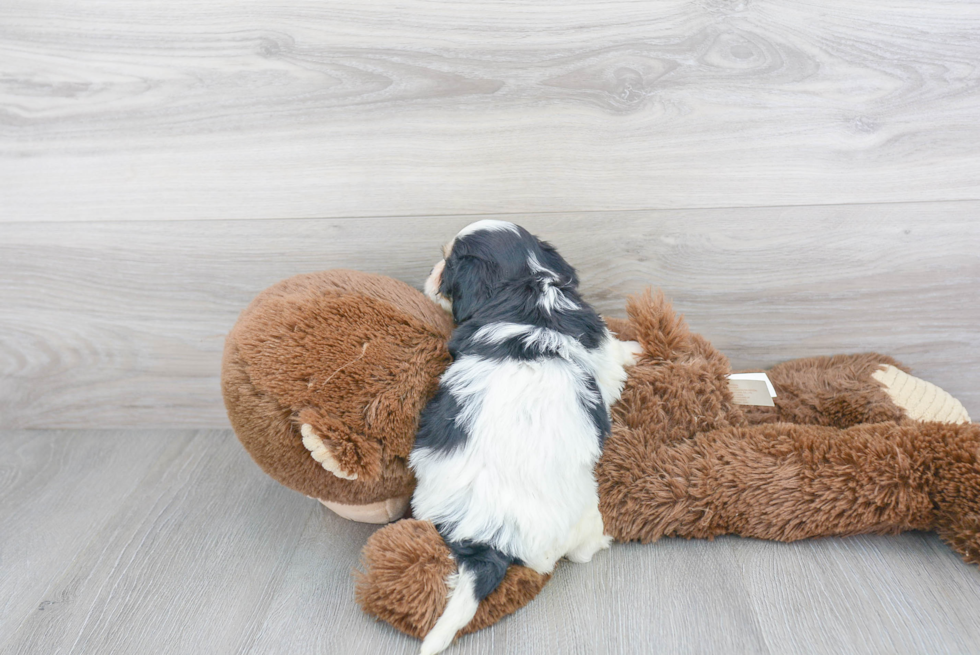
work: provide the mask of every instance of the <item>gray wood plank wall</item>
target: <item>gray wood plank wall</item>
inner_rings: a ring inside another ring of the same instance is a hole
[[[304,2],[151,0],[121,4],[112,0],[9,0],[0,7],[4,156],[0,166],[7,220],[277,218],[490,213],[980,199],[979,15],[973,0],[811,0],[786,4],[777,0],[614,0],[606,2],[460,3],[450,0]]]
[[[218,379],[223,338],[255,292],[291,274],[331,267],[355,267],[391,275],[419,285],[438,256],[439,246],[471,218],[442,218],[63,223],[7,223],[0,251],[0,363],[0,413],[5,427],[226,426]],[[919,204],[694,210],[508,216],[552,240],[581,271],[586,292],[602,312],[622,316],[625,296],[656,284],[673,297],[694,328],[711,338],[740,367],[767,366],[792,357],[875,350],[892,354],[960,398],[974,416],[980,415],[980,313],[978,309],[980,201]]]
[[[519,221],[557,244],[582,273],[588,295],[605,313],[621,313],[625,296],[649,284],[663,286],[695,326],[729,354],[736,366],[763,366],[798,356],[877,349],[897,357],[962,399],[973,416],[980,416],[980,259],[980,12],[973,1],[909,2],[636,1],[503,3],[407,2],[310,2],[150,0],[137,3],[18,0],[0,6],[0,428],[226,427],[217,381],[221,340],[245,304],[263,287],[294,273],[340,266],[382,272],[419,285],[443,241],[479,214]]]

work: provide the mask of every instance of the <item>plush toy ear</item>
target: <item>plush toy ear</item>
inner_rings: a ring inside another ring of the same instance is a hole
[[[499,268],[492,262],[473,256],[460,256],[454,261],[452,267],[443,273],[450,278],[446,280],[452,305],[453,320],[458,324],[470,318],[474,312],[490,298],[495,287],[499,284],[500,274]]]

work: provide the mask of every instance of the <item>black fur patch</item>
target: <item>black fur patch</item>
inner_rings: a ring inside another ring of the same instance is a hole
[[[504,321],[551,329],[578,340],[587,348],[598,347],[604,332],[604,323],[598,315],[581,297],[578,291],[578,275],[551,245],[538,239],[517,225],[517,230],[481,230],[456,239],[442,274],[440,292],[452,301],[454,319],[460,329],[465,325],[470,329],[454,332],[449,349],[461,352],[466,345],[467,338],[484,325]],[[576,305],[576,309],[544,308],[540,302],[546,286],[552,287]],[[534,258],[545,271],[535,270],[530,263]]]
[[[521,563],[515,558],[510,557],[488,545],[468,540],[447,542],[448,546],[452,552],[459,566],[471,572],[475,578],[475,596],[479,602],[484,599],[497,588],[505,576],[508,566],[512,563]]]
[[[592,397],[598,401],[594,403],[587,399],[582,399],[599,434],[600,447],[604,446],[604,442],[611,432],[611,421],[609,413],[602,399],[601,394],[594,376],[588,376],[586,383],[589,390],[595,395]]]
[[[455,330],[448,345],[451,355],[455,358],[464,355],[476,355],[483,358],[499,360],[510,359],[522,361],[559,357],[560,353],[555,349],[545,347],[538,343],[525,343],[525,335],[521,334],[491,343],[475,340],[474,336],[477,331],[484,326],[474,320],[466,323]]]
[[[456,419],[460,412],[460,407],[454,396],[441,384],[435,395],[424,408],[420,416],[420,420],[415,442],[415,448],[430,449],[448,454],[465,444],[468,435],[458,424]]]

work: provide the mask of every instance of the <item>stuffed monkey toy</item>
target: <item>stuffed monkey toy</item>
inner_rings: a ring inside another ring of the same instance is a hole
[[[972,424],[961,404],[936,386],[916,378],[892,358],[874,354],[810,358],[786,362],[767,371],[777,393],[774,408],[736,405],[729,387],[729,361],[698,334],[692,333],[661,294],[646,293],[628,300],[626,320],[607,319],[619,338],[639,341],[644,349],[613,411],[613,428],[596,471],[606,532],[619,541],[652,542],[665,535],[705,539],[724,534],[787,541],[819,536],[933,530],[968,562],[980,564],[980,426]],[[418,416],[450,359],[446,344],[453,326],[448,315],[412,287],[383,276],[337,270],[293,277],[262,292],[244,312],[226,342],[222,378],[226,406],[237,435],[257,463],[274,478],[353,520],[383,523],[397,519],[406,510],[413,483],[407,464]],[[444,582],[456,565],[433,525],[409,519],[383,527],[367,541],[357,584],[358,599],[365,611],[418,638],[426,634],[443,611],[448,591]],[[486,627],[532,600],[548,579],[524,567],[512,566],[500,587],[484,601],[463,634]]]

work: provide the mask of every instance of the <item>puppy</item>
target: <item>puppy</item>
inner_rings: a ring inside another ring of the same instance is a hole
[[[448,345],[454,360],[443,376],[436,394],[424,409],[409,464],[418,481],[412,501],[413,517],[433,522],[456,559],[458,571],[447,583],[452,591],[443,614],[423,641],[421,655],[431,655],[445,649],[474,615],[480,602],[500,584],[510,563],[521,563],[541,573],[549,573],[562,555],[576,562],[588,562],[596,551],[608,547],[611,538],[603,534],[594,470],[610,426],[609,406],[617,400],[639,345],[615,340],[600,317],[579,295],[577,274],[552,247],[511,222],[483,220],[465,227],[444,250],[444,259],[436,264],[424,287],[427,295],[451,311],[457,325]]]

